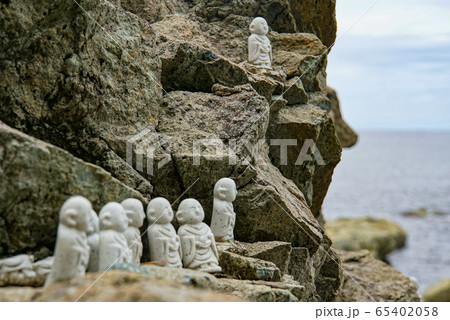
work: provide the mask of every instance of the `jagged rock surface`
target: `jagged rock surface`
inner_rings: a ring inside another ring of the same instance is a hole
[[[145,200],[140,193],[130,188],[111,176],[111,174],[99,167],[76,158],[66,151],[17,131],[0,122],[0,256],[5,257],[15,255],[19,253],[34,253],[37,259],[46,257],[53,251],[56,237],[58,213],[60,207],[68,197],[75,194],[87,197],[92,203],[94,209],[98,211],[106,203],[110,201],[119,201],[131,197]]]
[[[146,198],[163,196],[174,202],[185,191],[184,197],[197,197],[205,209],[207,223],[210,218],[214,183],[225,175],[236,180],[239,195],[234,204],[237,215],[235,239],[252,242],[280,240],[308,250],[308,259],[318,277],[325,260],[320,248],[328,252],[331,243],[316,218],[320,219],[320,207],[341,153],[332,124],[325,115],[331,106],[326,96],[326,48],[314,34],[282,32],[313,31],[328,45],[335,33],[334,2],[316,7],[286,0],[246,1],[245,11],[229,1],[219,1],[213,5],[203,0],[191,1],[99,1],[87,0],[71,3],[38,0],[2,2],[0,13],[0,87],[1,120],[13,127],[66,150],[83,160],[98,165]],[[254,15],[264,15],[273,29],[270,33],[274,51],[274,72],[256,76],[245,63],[248,26]],[[294,127],[294,136],[300,146],[306,139],[312,139],[320,151],[325,162],[324,167],[312,161],[296,168],[286,170],[276,163],[276,154],[265,140],[291,138],[290,127]],[[273,95],[281,95],[290,85],[294,76],[300,83],[288,91],[300,104],[286,106],[284,98],[273,99]],[[200,139],[213,139],[214,148],[201,147],[198,165],[194,164],[193,144]],[[42,220],[56,228],[54,211],[42,211]],[[47,249],[42,255],[51,255],[54,233],[43,240]],[[310,289],[328,285],[326,276],[323,281],[305,284]],[[19,248],[8,244],[5,250],[14,255]],[[148,146],[154,147],[153,162],[148,157]],[[134,138],[130,154],[127,142]],[[250,152],[247,142],[258,147]],[[325,22],[313,18],[324,15]]]
[[[344,120],[340,108],[340,103],[338,98],[337,93],[333,88],[327,87],[327,96],[331,103],[331,107],[330,111],[328,115],[332,119],[335,126],[336,134],[343,148],[349,148],[353,146],[357,143],[358,139],[358,135]]]

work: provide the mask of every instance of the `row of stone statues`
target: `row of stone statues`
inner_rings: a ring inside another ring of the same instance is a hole
[[[95,272],[108,269],[112,265],[120,262],[139,264],[143,248],[139,228],[142,227],[145,216],[143,204],[138,199],[126,199],[122,203],[110,202],[101,209],[98,217],[87,198],[75,196],[68,199],[60,209],[58,230],[52,269],[46,280],[46,285],[84,275],[86,271]],[[233,231],[236,217],[232,203],[238,194],[233,179],[223,178],[216,183],[214,190],[214,201],[211,228],[203,222],[205,214],[201,205],[196,199],[185,199],[180,203],[176,216],[180,226],[177,233],[171,223],[174,217],[171,205],[167,199],[159,197],[151,200],[147,207],[148,233],[151,260],[166,267],[177,268],[183,267],[208,272],[220,272],[216,242],[234,242]]]

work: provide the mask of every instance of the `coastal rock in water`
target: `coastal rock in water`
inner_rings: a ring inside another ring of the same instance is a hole
[[[352,251],[356,251],[364,249],[369,250],[376,259],[383,259],[391,252],[396,249],[401,248],[405,245],[407,234],[401,227],[384,219],[377,219],[369,217],[362,217],[354,219],[341,219],[333,221],[327,221],[325,225],[326,230],[333,242],[333,247],[343,250]]]
[[[417,284],[409,278],[380,260],[376,259],[366,250],[354,252],[339,251],[338,254],[342,262],[342,268],[348,272],[345,276],[344,282],[338,295],[335,300],[337,302],[370,302],[374,301],[381,302],[419,302],[420,298],[417,291]]]
[[[357,143],[358,137],[357,133],[345,122],[342,116],[339,99],[335,90],[327,86],[327,96],[331,103],[331,108],[328,114],[331,119],[332,119],[335,126],[336,134],[342,147],[349,148],[353,146]]]
[[[35,253],[46,247],[50,253],[54,249],[57,227],[58,212],[61,206],[70,195],[81,195],[89,198],[93,205],[95,210],[99,210],[104,203],[115,200],[121,200],[131,197],[144,201],[142,195],[115,179],[107,172],[99,167],[76,158],[64,150],[38,140],[0,123],[0,224],[7,227],[1,229],[0,246],[0,256],[9,256],[24,252]]]
[[[423,300],[427,302],[450,302],[450,278],[449,278],[438,282],[434,284],[427,288],[423,294]]]

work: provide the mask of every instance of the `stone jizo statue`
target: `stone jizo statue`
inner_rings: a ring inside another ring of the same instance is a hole
[[[182,257],[184,267],[201,271],[210,272],[220,272],[221,268],[218,263],[218,253],[214,237],[209,226],[203,223],[204,213],[202,206],[196,199],[184,199],[181,203],[176,214],[177,219],[181,225],[177,232],[181,239]]]
[[[98,272],[99,270],[99,219],[95,211],[91,210],[89,226],[87,232],[87,239],[90,250],[89,261],[87,269],[88,272]]]
[[[142,256],[142,251],[143,247],[139,228],[142,227],[145,216],[143,204],[138,199],[130,198],[121,202],[121,206],[122,205],[128,218],[128,227],[125,232],[125,236],[127,241],[128,246],[131,251],[131,263],[139,264]]]
[[[174,213],[168,200],[160,197],[150,201],[147,208],[147,216],[150,226],[148,231],[148,235],[151,261],[164,261],[160,263],[166,267],[175,268],[182,268],[181,253],[181,248],[180,239],[171,223],[174,217]]]
[[[63,205],[60,210],[59,217],[59,224],[57,234],[56,244],[54,254],[54,259],[51,271],[47,278],[45,285],[47,286],[55,282],[66,280],[85,275],[86,269],[88,264],[90,249],[88,245],[86,231],[88,230],[91,211],[92,209],[91,203],[86,198],[79,196],[75,196],[68,199]]]
[[[128,219],[122,205],[116,202],[110,202],[102,208],[99,214],[100,231],[99,250],[99,270],[106,270],[115,263],[130,263],[131,259],[131,255],[124,232],[127,230],[128,224]]]
[[[211,223],[211,229],[217,242],[227,242],[232,243],[234,240],[234,229],[236,217],[232,202],[236,199],[237,191],[235,182],[229,178],[221,178],[216,184],[214,190],[214,194],[213,211]]]
[[[272,47],[269,39],[267,36],[269,29],[268,25],[265,19],[261,17],[256,17],[252,22],[249,27],[251,34],[248,40],[248,62],[253,65],[261,69],[262,72],[272,69]]]

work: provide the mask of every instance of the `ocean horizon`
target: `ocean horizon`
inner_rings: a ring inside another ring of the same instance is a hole
[[[359,141],[354,147],[343,150],[341,162],[336,167],[330,187],[323,206],[323,215],[326,220],[333,220],[341,218],[353,218],[364,216],[387,219],[400,225],[409,234],[405,248],[395,251],[387,257],[390,264],[408,276],[417,278],[421,292],[428,286],[450,276],[450,130],[382,130],[364,130],[359,132]],[[426,217],[405,217],[402,213],[424,208],[430,211],[440,211],[445,215],[430,215]]]

